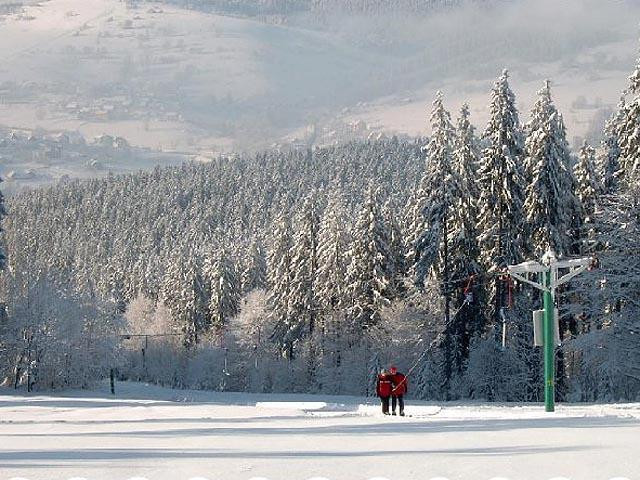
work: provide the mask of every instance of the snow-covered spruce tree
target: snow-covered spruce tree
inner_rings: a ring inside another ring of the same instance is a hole
[[[402,231],[396,215],[396,210],[391,199],[388,199],[384,204],[382,210],[383,221],[389,234],[389,246],[393,261],[391,268],[393,273],[392,282],[392,290],[394,295],[401,295],[405,290],[404,282],[407,272],[407,254]]]
[[[637,134],[640,129],[640,57],[639,55],[634,72],[629,78],[629,86],[625,93],[630,97],[630,101],[626,104],[622,118],[618,127],[618,142],[620,151],[619,162],[619,168],[616,174],[617,180],[624,183],[636,178],[635,172],[640,170],[640,135]]]
[[[349,343],[356,344],[362,338],[362,334],[379,323],[381,310],[384,306],[388,306],[393,295],[393,266],[394,260],[389,245],[390,236],[382,217],[379,196],[375,186],[370,186],[358,216],[352,232],[353,240],[348,255],[350,262],[347,271],[347,292],[350,303],[347,307],[349,319],[349,327],[345,333],[350,336]]]
[[[125,270],[122,266],[121,258],[118,258],[120,254],[114,255],[113,261],[106,265],[101,273],[98,281],[96,284],[98,294],[101,299],[114,303],[120,313],[124,313],[127,301],[125,289]]]
[[[460,373],[468,353],[471,336],[480,330],[476,313],[465,302],[464,288],[471,285],[463,280],[459,282],[462,288],[458,288],[457,278],[469,278],[480,270],[477,261],[478,251],[473,223],[475,219],[473,194],[463,187],[473,179],[468,176],[473,174],[472,158],[473,140],[469,125],[464,125],[465,119],[461,120],[463,127],[462,137],[458,141],[448,113],[444,108],[441,94],[437,95],[431,117],[432,133],[427,149],[428,157],[426,174],[430,187],[424,211],[427,228],[419,238],[417,246],[418,260],[416,268],[418,286],[422,286],[427,276],[437,285],[445,300],[445,306],[440,347],[443,351],[442,394],[446,398],[452,377]],[[460,314],[452,319],[451,306]],[[456,156],[456,145],[460,150]],[[459,309],[464,305],[465,313]]]
[[[523,395],[531,385],[526,375],[527,367],[514,349],[509,349],[502,351],[498,343],[492,338],[483,338],[477,337],[473,343],[467,369],[463,378],[463,385],[465,397],[471,399],[489,401],[532,401]]]
[[[209,322],[213,334],[220,334],[232,318],[238,314],[241,294],[238,277],[234,262],[229,253],[224,248],[220,248],[210,257],[205,260],[204,272],[210,295],[208,308],[209,312]]]
[[[454,164],[461,181],[463,191],[469,193],[466,203],[470,214],[475,220],[475,213],[477,209],[477,202],[479,197],[478,172],[481,152],[479,142],[476,136],[474,127],[470,121],[470,113],[468,104],[464,103],[461,107],[458,118],[456,123],[454,156],[455,160]]]
[[[576,196],[581,206],[581,212],[582,218],[580,222],[582,227],[579,231],[579,253],[584,254],[593,250],[593,243],[595,239],[594,218],[598,199],[602,193],[604,187],[597,176],[596,169],[596,150],[585,141],[580,150],[578,161],[574,166],[574,173],[576,188]]]
[[[2,221],[6,213],[4,202],[4,198],[2,193],[0,190],[0,239],[2,234]],[[4,245],[0,242],[0,271],[5,268],[6,257],[4,251]],[[0,184],[2,180],[0,177]]]
[[[455,213],[457,199],[461,198],[461,183],[453,159],[454,137],[454,130],[449,114],[444,108],[442,95],[439,91],[433,104],[431,119],[432,134],[427,148],[428,156],[426,174],[428,190],[423,213],[427,227],[419,236],[417,242],[416,281],[419,286],[423,286],[427,276],[433,275],[438,283],[444,286],[450,280],[449,233],[451,226],[451,220]]]
[[[150,299],[157,299],[159,282],[158,275],[154,271],[156,266],[153,258],[146,258],[142,255],[133,261],[132,275],[126,279],[126,290],[130,292],[131,297],[130,302],[137,298],[141,295]],[[153,254],[149,252],[147,257],[153,257]]]
[[[289,332],[292,341],[296,342],[306,336],[314,333],[318,312],[316,295],[314,289],[314,280],[317,274],[318,266],[318,232],[320,224],[316,196],[312,193],[305,198],[300,212],[296,219],[291,259],[291,291],[289,297],[289,314],[295,324],[291,324]]]
[[[459,344],[464,361],[468,360],[471,339],[483,331],[482,307],[485,297],[483,285],[476,276],[481,273],[477,226],[479,192],[477,172],[480,156],[479,144],[469,117],[469,108],[467,104],[462,105],[456,126],[454,161],[454,167],[458,174],[461,187],[460,191],[461,197],[456,200],[457,208],[454,215],[451,236],[452,278],[457,279],[465,279],[458,283],[451,284],[451,288],[456,290],[453,301],[461,327]]]
[[[173,262],[169,264],[162,283],[160,299],[172,314],[176,331],[183,333],[183,343],[186,348],[193,348],[197,345],[200,334],[208,329],[208,313],[209,301],[208,290],[202,275],[200,257],[188,251],[179,250]]]
[[[305,354],[307,367],[307,373],[302,380],[306,391],[315,387],[317,368],[317,357],[315,333],[320,320],[314,281],[318,272],[318,233],[320,225],[316,192],[311,192],[303,201],[302,207],[296,218],[291,260],[291,292],[289,298],[289,316],[291,320],[287,340],[295,346],[306,340]],[[322,337],[322,327],[317,334]]]
[[[538,97],[531,114],[531,119],[525,128],[527,136],[525,144],[525,166],[528,182],[524,207],[525,217],[530,235],[527,250],[536,258],[540,258],[550,248],[560,257],[576,252],[578,243],[576,237],[581,228],[581,206],[575,195],[575,181],[572,170],[570,153],[563,121],[551,98],[550,82],[546,81],[545,86],[538,93]],[[523,356],[528,356],[532,332],[528,323],[516,320],[517,329],[513,341],[518,352]],[[560,351],[558,362],[558,379],[557,392],[560,399],[566,390],[564,361]],[[561,326],[563,330],[575,322],[564,320]],[[533,363],[529,365],[531,371],[540,370],[537,364]]]
[[[268,301],[271,318],[274,328],[271,337],[284,357],[293,360],[294,346],[289,333],[293,324],[289,314],[289,300],[292,290],[292,229],[287,212],[282,211],[275,222],[272,243],[268,259],[268,283],[270,287]]]
[[[530,236],[528,250],[535,258],[539,258],[550,248],[559,256],[570,254],[573,241],[572,230],[576,222],[575,215],[579,213],[579,203],[574,194],[574,184],[569,147],[566,138],[566,132],[562,118],[552,101],[549,80],[538,93],[538,97],[531,114],[531,121],[526,125],[525,160],[526,176],[528,180],[524,210]]]
[[[526,234],[523,227],[524,180],[523,176],[524,142],[514,95],[508,83],[508,72],[505,70],[493,87],[490,107],[490,117],[482,139],[488,145],[483,149],[478,172],[480,189],[478,230],[480,242],[481,258],[486,268],[490,273],[522,260],[524,241]],[[492,313],[494,322],[498,322],[501,308],[506,305],[507,292],[503,282],[496,278],[495,287],[491,293]]]
[[[328,203],[322,218],[318,235],[318,267],[314,282],[314,290],[316,295],[317,305],[322,318],[324,345],[323,359],[326,368],[335,368],[341,366],[343,345],[341,335],[343,331],[347,302],[346,293],[346,273],[348,264],[347,253],[350,241],[347,218],[341,192],[333,190],[329,195]]]
[[[451,378],[462,360],[459,354],[457,323],[451,321],[451,274],[452,267],[450,247],[450,232],[456,210],[456,202],[461,196],[461,183],[453,161],[454,131],[449,114],[444,108],[442,94],[438,91],[430,117],[432,132],[427,149],[428,157],[425,175],[427,179],[428,191],[423,212],[427,228],[418,238],[416,248],[416,285],[423,290],[427,277],[432,280],[445,300],[444,318],[442,320],[442,332],[436,347],[441,353],[437,367],[440,373],[439,398],[448,398]]]
[[[417,248],[418,240],[421,234],[426,231],[428,225],[424,213],[429,191],[429,180],[424,172],[409,197],[406,204],[403,219],[403,231],[406,248],[406,267],[408,271],[408,277],[414,281],[416,277],[416,273],[415,269],[418,258]]]
[[[617,110],[606,123],[603,133],[603,137],[597,159],[597,173],[601,183],[601,189],[604,194],[610,194],[614,192],[616,188],[616,175],[619,169],[620,151],[620,136],[623,119],[625,118],[627,110],[624,94],[618,103]]]
[[[592,310],[587,312],[590,324],[587,332],[570,342],[567,348],[581,359],[581,371],[577,381],[583,390],[580,394],[583,400],[630,401],[638,400],[640,392],[640,293],[640,186],[639,171],[628,178],[622,191],[615,195],[601,199],[602,207],[595,212],[598,231],[597,242],[604,247],[599,254],[601,268],[593,273],[597,281],[597,287],[590,290]]]
[[[592,293],[597,320],[593,328],[600,328],[604,325],[611,323],[610,317],[618,313],[626,306],[633,306],[637,301],[638,290],[635,286],[640,280],[640,261],[637,254],[640,248],[640,188],[637,182],[640,178],[640,171],[633,182],[626,183],[617,194],[602,197],[600,201],[602,205],[595,213],[596,239],[600,250],[598,254],[601,266],[593,272],[598,279],[598,287]]]
[[[575,193],[580,205],[578,222],[574,234],[574,252],[582,256],[594,253],[603,248],[604,245],[598,243],[598,234],[597,213],[600,209],[601,197],[605,187],[600,181],[596,172],[596,165],[595,150],[585,141],[580,150],[578,160],[574,166]],[[565,312],[569,314],[568,330],[575,335],[589,330],[594,314],[592,305],[594,299],[593,290],[599,290],[598,284],[599,278],[590,273],[578,281],[574,281],[570,286],[569,295],[564,295],[566,292],[560,291],[565,298],[561,299]]]
[[[240,277],[241,289],[242,294],[245,295],[256,289],[263,289],[266,287],[267,265],[263,247],[261,239],[254,235],[249,245],[245,250],[242,265],[242,269]]]

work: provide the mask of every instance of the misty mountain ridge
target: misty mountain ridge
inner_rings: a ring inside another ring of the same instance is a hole
[[[0,34],[3,39],[0,69],[0,125],[10,131],[76,132],[88,140],[104,135],[123,138],[133,147],[206,160],[235,152],[312,147],[394,135],[423,136],[429,133],[424,116],[437,90],[443,90],[448,107],[455,112],[464,101],[470,103],[471,122],[481,129],[487,120],[488,91],[501,70],[508,66],[524,121],[544,80],[551,77],[558,106],[564,117],[571,143],[577,147],[584,138],[597,143],[604,121],[614,110],[636,50],[635,14],[640,12],[637,4],[618,2],[614,4],[587,0],[553,1],[441,2],[212,2],[184,1],[158,2],[99,0],[53,0],[41,3],[25,2],[0,16]],[[246,10],[248,5],[260,12],[273,11],[287,16],[285,22]],[[147,167],[133,155],[127,160],[131,169]],[[43,166],[42,174],[54,181],[62,175]],[[426,15],[404,14],[405,9],[426,8]],[[321,23],[309,11],[324,11]],[[15,168],[32,171],[35,166],[24,163]]]

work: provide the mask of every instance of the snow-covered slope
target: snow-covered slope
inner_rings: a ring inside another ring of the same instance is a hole
[[[25,396],[4,389],[0,394],[0,478],[57,479],[80,477],[98,480],[140,476],[150,479],[187,479],[195,477],[230,480],[255,478],[282,479],[306,479],[314,477],[349,480],[379,477],[408,480],[438,477],[469,479],[509,478],[516,479],[546,479],[558,476],[583,479],[638,478],[640,464],[636,452],[640,426],[640,405],[562,405],[555,414],[544,413],[539,405],[426,404],[409,401],[407,411],[412,417],[382,417],[373,401],[351,397],[322,397],[310,395],[255,395],[171,390],[137,384],[118,384],[115,398],[104,391]]]
[[[309,123],[308,112],[337,106],[351,99],[370,70],[373,60],[346,45],[331,41],[330,36],[311,31],[266,25],[256,21],[208,14],[141,1],[137,9],[117,0],[52,0],[25,8],[22,14],[7,15],[0,25],[1,48],[0,59],[0,124],[24,127],[39,126],[47,130],[77,130],[89,137],[104,133],[125,137],[134,145],[174,150],[226,151],[270,143],[284,132]]]

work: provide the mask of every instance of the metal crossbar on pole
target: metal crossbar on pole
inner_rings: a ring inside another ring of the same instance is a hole
[[[563,260],[559,261],[553,251],[549,250],[543,257],[541,262],[529,261],[507,267],[507,272],[519,281],[533,286],[543,292],[544,317],[543,326],[543,332],[545,395],[545,410],[552,413],[555,409],[555,310],[555,292],[557,287],[567,282],[587,269],[594,262],[594,258],[586,258]],[[529,279],[528,274],[539,274],[540,282]],[[570,270],[560,277],[559,270]]]

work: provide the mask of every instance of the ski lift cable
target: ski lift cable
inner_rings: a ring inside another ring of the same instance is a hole
[[[462,304],[456,311],[444,328],[449,326],[455,320],[462,309],[472,302],[471,290],[474,283],[479,278],[485,278],[484,282],[477,283],[488,283],[496,278],[507,283],[508,302],[507,303],[508,308],[513,308],[513,300],[514,278],[504,269],[482,274],[473,274],[465,277],[461,277],[444,281],[443,284],[458,284],[467,282],[463,291],[465,298]],[[442,337],[442,333],[439,333],[436,337],[419,356],[410,368],[402,382],[393,389],[394,390],[407,381],[407,380],[415,370],[426,355],[435,347]],[[616,253],[607,251],[592,255],[593,260],[589,270],[597,269],[599,266],[599,258],[602,253],[607,254]],[[505,321],[504,311],[501,309],[501,316]]]
[[[484,276],[484,277],[497,278],[508,283],[508,307],[511,308],[513,300],[513,279],[503,271],[498,272],[492,272],[482,275],[474,274],[462,279],[458,279],[461,281],[466,280],[466,285],[464,291],[465,297],[463,302],[459,308],[454,313],[446,325],[445,328],[449,327],[455,320],[464,307],[468,305],[472,302],[473,298],[471,294],[471,289],[476,278]],[[439,333],[436,337],[419,356],[407,372],[405,377],[393,390],[404,384],[409,377],[415,370],[421,362],[424,357],[441,341],[443,333]],[[504,316],[503,312],[500,313]]]
[[[404,379],[397,385],[393,388],[392,392],[396,390],[400,386],[404,384],[414,371],[421,362],[424,357],[437,345],[442,338],[442,333],[439,333],[433,341],[429,343],[427,347],[420,355],[409,369],[406,374]],[[470,303],[470,297],[466,297],[462,304],[455,312],[451,317],[445,327],[448,327],[455,320],[457,316],[463,308]]]
[[[476,276],[475,273],[468,278],[468,281],[463,292],[465,294],[465,298],[471,291],[471,288],[473,284],[473,282]]]

